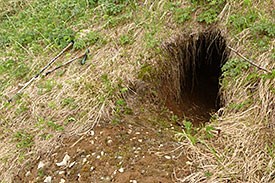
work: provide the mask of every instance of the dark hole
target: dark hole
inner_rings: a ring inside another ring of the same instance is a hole
[[[220,82],[222,73],[221,69],[227,60],[229,53],[226,46],[226,41],[221,35],[219,31],[207,31],[194,36],[190,36],[188,39],[182,40],[172,45],[173,49],[169,49],[170,56],[173,56],[178,64],[179,76],[179,81],[180,85],[179,89],[179,99],[175,102],[171,102],[168,96],[166,103],[167,106],[179,116],[189,119],[196,125],[209,121],[211,114],[217,111],[222,106],[219,93],[220,89]]]

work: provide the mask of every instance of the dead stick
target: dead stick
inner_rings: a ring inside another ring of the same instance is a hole
[[[83,57],[87,57],[87,52],[84,53],[66,62],[59,66],[58,66],[51,70],[46,72],[45,75],[46,76],[51,73],[60,68],[69,64],[78,59]]]
[[[37,79],[42,72],[43,72],[52,64],[65,52],[72,46],[73,46],[74,42],[72,40],[64,49],[49,62],[45,67],[41,69],[39,73],[38,73],[26,83],[24,85],[20,90],[16,92],[17,93],[13,95],[8,101],[9,102],[11,102],[14,97],[20,93],[28,86],[36,79]]]
[[[273,73],[271,71],[256,64],[252,61],[247,58],[241,54],[236,50],[229,46],[227,46],[227,47],[239,56],[252,65],[256,67],[261,70],[263,70],[269,73]]]

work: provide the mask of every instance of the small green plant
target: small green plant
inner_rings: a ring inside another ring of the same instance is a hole
[[[206,126],[205,127],[205,135],[206,139],[210,139],[214,137],[213,133],[211,132],[216,128],[212,127],[214,126],[208,125]]]
[[[246,108],[251,105],[253,101],[251,100],[253,99],[248,99],[240,103],[230,103],[228,107],[231,109],[238,111],[244,108]]]
[[[203,10],[199,15],[197,18],[197,21],[200,22],[204,22],[208,24],[210,24],[216,22],[218,17],[219,12],[221,11],[225,3],[225,1],[223,0],[209,0],[205,1],[193,1],[194,5],[196,5],[201,6]]]
[[[56,83],[53,79],[50,79],[46,80],[42,82],[39,84],[38,85],[39,91],[38,89],[38,94],[42,95],[43,94],[50,92],[54,87],[55,85],[56,87]]]
[[[58,124],[53,121],[49,120],[49,121],[43,118],[39,118],[36,124],[36,128],[37,127],[42,130],[43,129],[49,129],[57,132],[59,131],[63,131],[64,129],[64,127],[62,125]]]
[[[67,98],[62,99],[62,103],[61,103],[63,107],[68,106],[72,108],[76,108],[77,106],[75,102],[75,99],[71,97],[67,97]]]
[[[226,63],[222,68],[223,76],[226,77],[232,77],[230,78],[238,76],[244,71],[242,70],[247,70],[249,67],[250,66],[249,63],[242,61],[238,59],[231,59],[226,62]]]
[[[122,45],[132,44],[133,42],[133,38],[131,37],[132,36],[127,34],[125,35],[120,36],[119,40],[119,44]]]
[[[52,121],[48,121],[47,124],[47,126],[51,129],[55,131],[63,131],[64,129],[65,128],[61,125],[57,124],[56,123]]]
[[[194,135],[197,133],[197,129],[194,128],[192,122],[185,120],[183,122],[184,127],[184,131],[176,134],[176,137],[180,140],[184,139],[188,139],[193,145],[196,144],[198,140],[196,136]]]
[[[153,70],[152,66],[148,64],[143,64],[140,69],[139,73],[138,74],[138,78],[140,79],[147,80],[145,79],[150,78],[150,76]]]
[[[28,133],[23,130],[19,130],[21,131],[17,131],[14,135],[14,140],[17,142],[16,147],[22,149],[24,149],[32,147],[32,146],[34,143],[33,138],[34,136]]]
[[[176,22],[180,24],[185,22],[189,20],[190,18],[191,20],[191,15],[192,13],[195,9],[191,7],[187,7],[185,8],[179,8],[175,9],[175,13],[174,18]]]
[[[211,8],[207,10],[202,12],[197,18],[197,21],[200,22],[206,22],[208,24],[214,23],[217,19],[218,14],[216,10]]]
[[[257,33],[261,35],[265,35],[271,38],[274,38],[275,36],[275,27],[273,22],[268,20],[269,19],[261,19],[259,22],[255,23],[256,24],[252,27],[251,28],[254,33]]]
[[[254,22],[257,20],[258,16],[256,12],[257,11],[251,10],[244,14],[242,13],[238,13],[230,15],[229,20],[229,24],[231,24],[237,32],[240,32],[245,29],[253,26]]]
[[[100,34],[98,32],[92,31],[89,32],[85,34],[85,33],[80,31],[78,34],[76,34],[75,38],[74,49],[78,50],[79,49],[87,48],[89,46],[96,44],[101,38]]]
[[[44,133],[41,135],[39,136],[44,140],[48,140],[52,138],[53,136],[53,135],[48,133]]]

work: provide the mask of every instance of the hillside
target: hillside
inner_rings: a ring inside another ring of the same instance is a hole
[[[183,0],[179,1],[147,0],[143,1],[131,0],[63,0],[59,1],[31,0],[0,0],[0,174],[1,182],[129,182],[135,183],[202,182],[235,182],[266,183],[275,182],[275,132],[275,20],[274,1],[228,0]]]

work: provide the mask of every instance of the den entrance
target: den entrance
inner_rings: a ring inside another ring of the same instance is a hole
[[[226,42],[219,31],[206,31],[197,34],[178,38],[166,45],[166,49],[170,53],[168,54],[172,61],[173,65],[171,66],[173,71],[167,79],[166,77],[165,85],[170,87],[170,94],[166,94],[166,104],[168,108],[178,115],[193,122],[194,126],[209,121],[211,114],[217,111],[221,107],[220,88],[220,84],[222,73],[221,69],[222,67],[228,59],[229,53],[227,49]],[[169,85],[170,83],[175,83]]]

